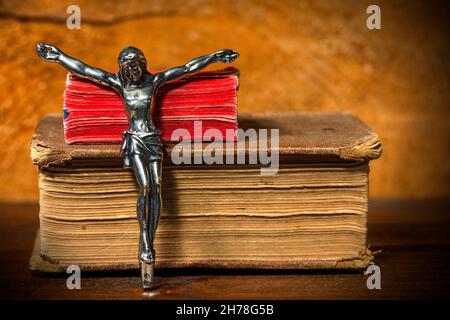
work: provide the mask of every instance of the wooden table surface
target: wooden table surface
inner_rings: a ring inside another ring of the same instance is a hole
[[[157,270],[156,274],[159,287],[151,292],[142,292],[138,272],[116,273],[82,273],[81,290],[68,290],[66,286],[66,275],[55,277],[34,276],[28,269],[28,263],[38,225],[38,204],[0,204],[0,299],[393,299],[448,298],[450,290],[450,273],[448,264],[450,255],[450,201],[433,201],[420,202],[386,200],[370,202],[368,242],[373,250],[383,250],[376,257],[375,263],[381,267],[381,290],[368,290],[366,284],[367,277],[362,273],[324,271],[318,272],[292,271],[206,270]]]

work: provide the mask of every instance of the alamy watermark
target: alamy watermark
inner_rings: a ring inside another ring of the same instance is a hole
[[[374,264],[370,264],[365,272],[366,275],[369,275],[366,281],[366,285],[369,290],[373,290],[375,289],[380,290],[381,288],[381,270],[379,266]]]
[[[66,10],[66,13],[70,15],[66,18],[66,27],[70,30],[77,29],[81,29],[81,10],[79,6],[77,5],[69,5]]]
[[[380,30],[381,28],[381,10],[379,6],[377,5],[371,5],[367,7],[366,12],[366,13],[371,15],[366,19],[366,25],[369,30]]]
[[[215,129],[209,129],[203,132],[202,125],[202,121],[194,121],[194,137],[202,137],[201,141],[195,141],[187,129],[180,128],[173,131],[171,137],[171,141],[179,141],[172,150],[171,155],[171,160],[175,165],[188,164],[205,164],[207,165],[220,164],[232,165],[237,164],[243,164],[262,165],[260,169],[261,175],[273,175],[277,173],[279,168],[279,129],[257,129],[250,128],[246,130],[240,129],[226,129],[224,138],[222,131]],[[209,141],[205,147],[203,141]]]
[[[77,289],[81,289],[81,270],[79,266],[77,265],[71,265],[67,268],[66,273],[71,275],[67,278],[66,284],[68,289],[70,290]]]

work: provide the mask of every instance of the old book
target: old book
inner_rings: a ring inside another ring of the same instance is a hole
[[[163,210],[156,238],[157,268],[191,267],[312,269],[319,268],[364,268],[373,258],[366,241],[367,227],[369,161],[381,155],[381,144],[377,135],[357,118],[349,113],[318,113],[243,114],[239,118],[241,129],[279,128],[279,145],[271,147],[270,154],[279,153],[279,169],[275,175],[261,175],[260,165],[250,164],[174,165],[170,156],[176,145],[166,143],[163,176]],[[43,119],[36,130],[31,146],[31,159],[39,168],[40,210],[40,233],[35,255],[30,260],[31,270],[53,272],[64,271],[66,266],[77,263],[83,270],[137,269],[138,227],[135,211],[137,188],[132,171],[121,169],[120,145],[67,145],[63,138],[62,116],[50,115]],[[247,144],[244,151],[250,155],[254,146]]]
[[[153,118],[155,124],[161,131],[161,141],[179,140],[171,137],[172,133],[176,128],[185,128],[193,140],[202,140],[203,133],[212,128],[220,131],[223,137],[234,140],[236,136],[225,136],[227,129],[237,129],[237,92],[239,71],[235,68],[230,67],[222,70],[201,72],[167,84],[159,89],[156,96]],[[66,142],[70,144],[75,143],[91,144],[106,143],[120,143],[122,139],[122,132],[127,129],[128,121],[122,101],[117,92],[110,88],[103,86],[69,73],[67,77],[66,86],[64,94],[64,134]],[[195,128],[195,121],[201,121],[201,127]]]

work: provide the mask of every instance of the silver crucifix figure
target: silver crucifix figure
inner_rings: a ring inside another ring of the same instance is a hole
[[[139,260],[141,268],[142,287],[146,289],[153,287],[155,253],[153,245],[162,206],[161,193],[162,147],[159,136],[159,131],[155,126],[151,117],[156,93],[159,88],[166,83],[197,72],[211,63],[216,62],[233,62],[238,56],[238,52],[231,50],[225,49],[192,60],[184,65],[161,72],[152,74],[147,71],[147,61],[142,51],[134,47],[127,47],[120,52],[118,59],[119,73],[112,73],[90,66],[83,62],[67,55],[54,46],[42,43],[37,45],[37,53],[44,60],[58,63],[70,71],[80,76],[115,89],[121,97],[128,117],[129,127],[123,134],[122,154],[124,167],[132,167],[140,189],[137,204],[137,215],[140,228]]]

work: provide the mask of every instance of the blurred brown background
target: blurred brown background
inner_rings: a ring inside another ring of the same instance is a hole
[[[0,38],[0,201],[34,201],[38,199],[37,170],[29,160],[29,141],[39,119],[48,112],[62,112],[62,96],[66,71],[60,67],[43,62],[35,55],[34,44],[43,41],[57,45],[69,54],[101,68],[116,71],[116,56],[124,46],[135,45],[145,52],[152,69],[166,68],[183,63],[194,57],[223,48],[234,48],[242,54],[235,64],[241,71],[239,111],[327,111],[350,110],[364,120],[380,135],[384,148],[382,158],[372,163],[370,190],[371,197],[422,198],[449,198],[450,156],[449,32],[448,9],[444,2],[408,1],[214,1],[195,0],[111,1],[4,1],[0,2],[1,33]],[[371,3],[381,6],[382,30],[369,31],[366,27],[366,9]],[[81,30],[68,30],[66,26],[66,7],[75,3],[81,7]]]

